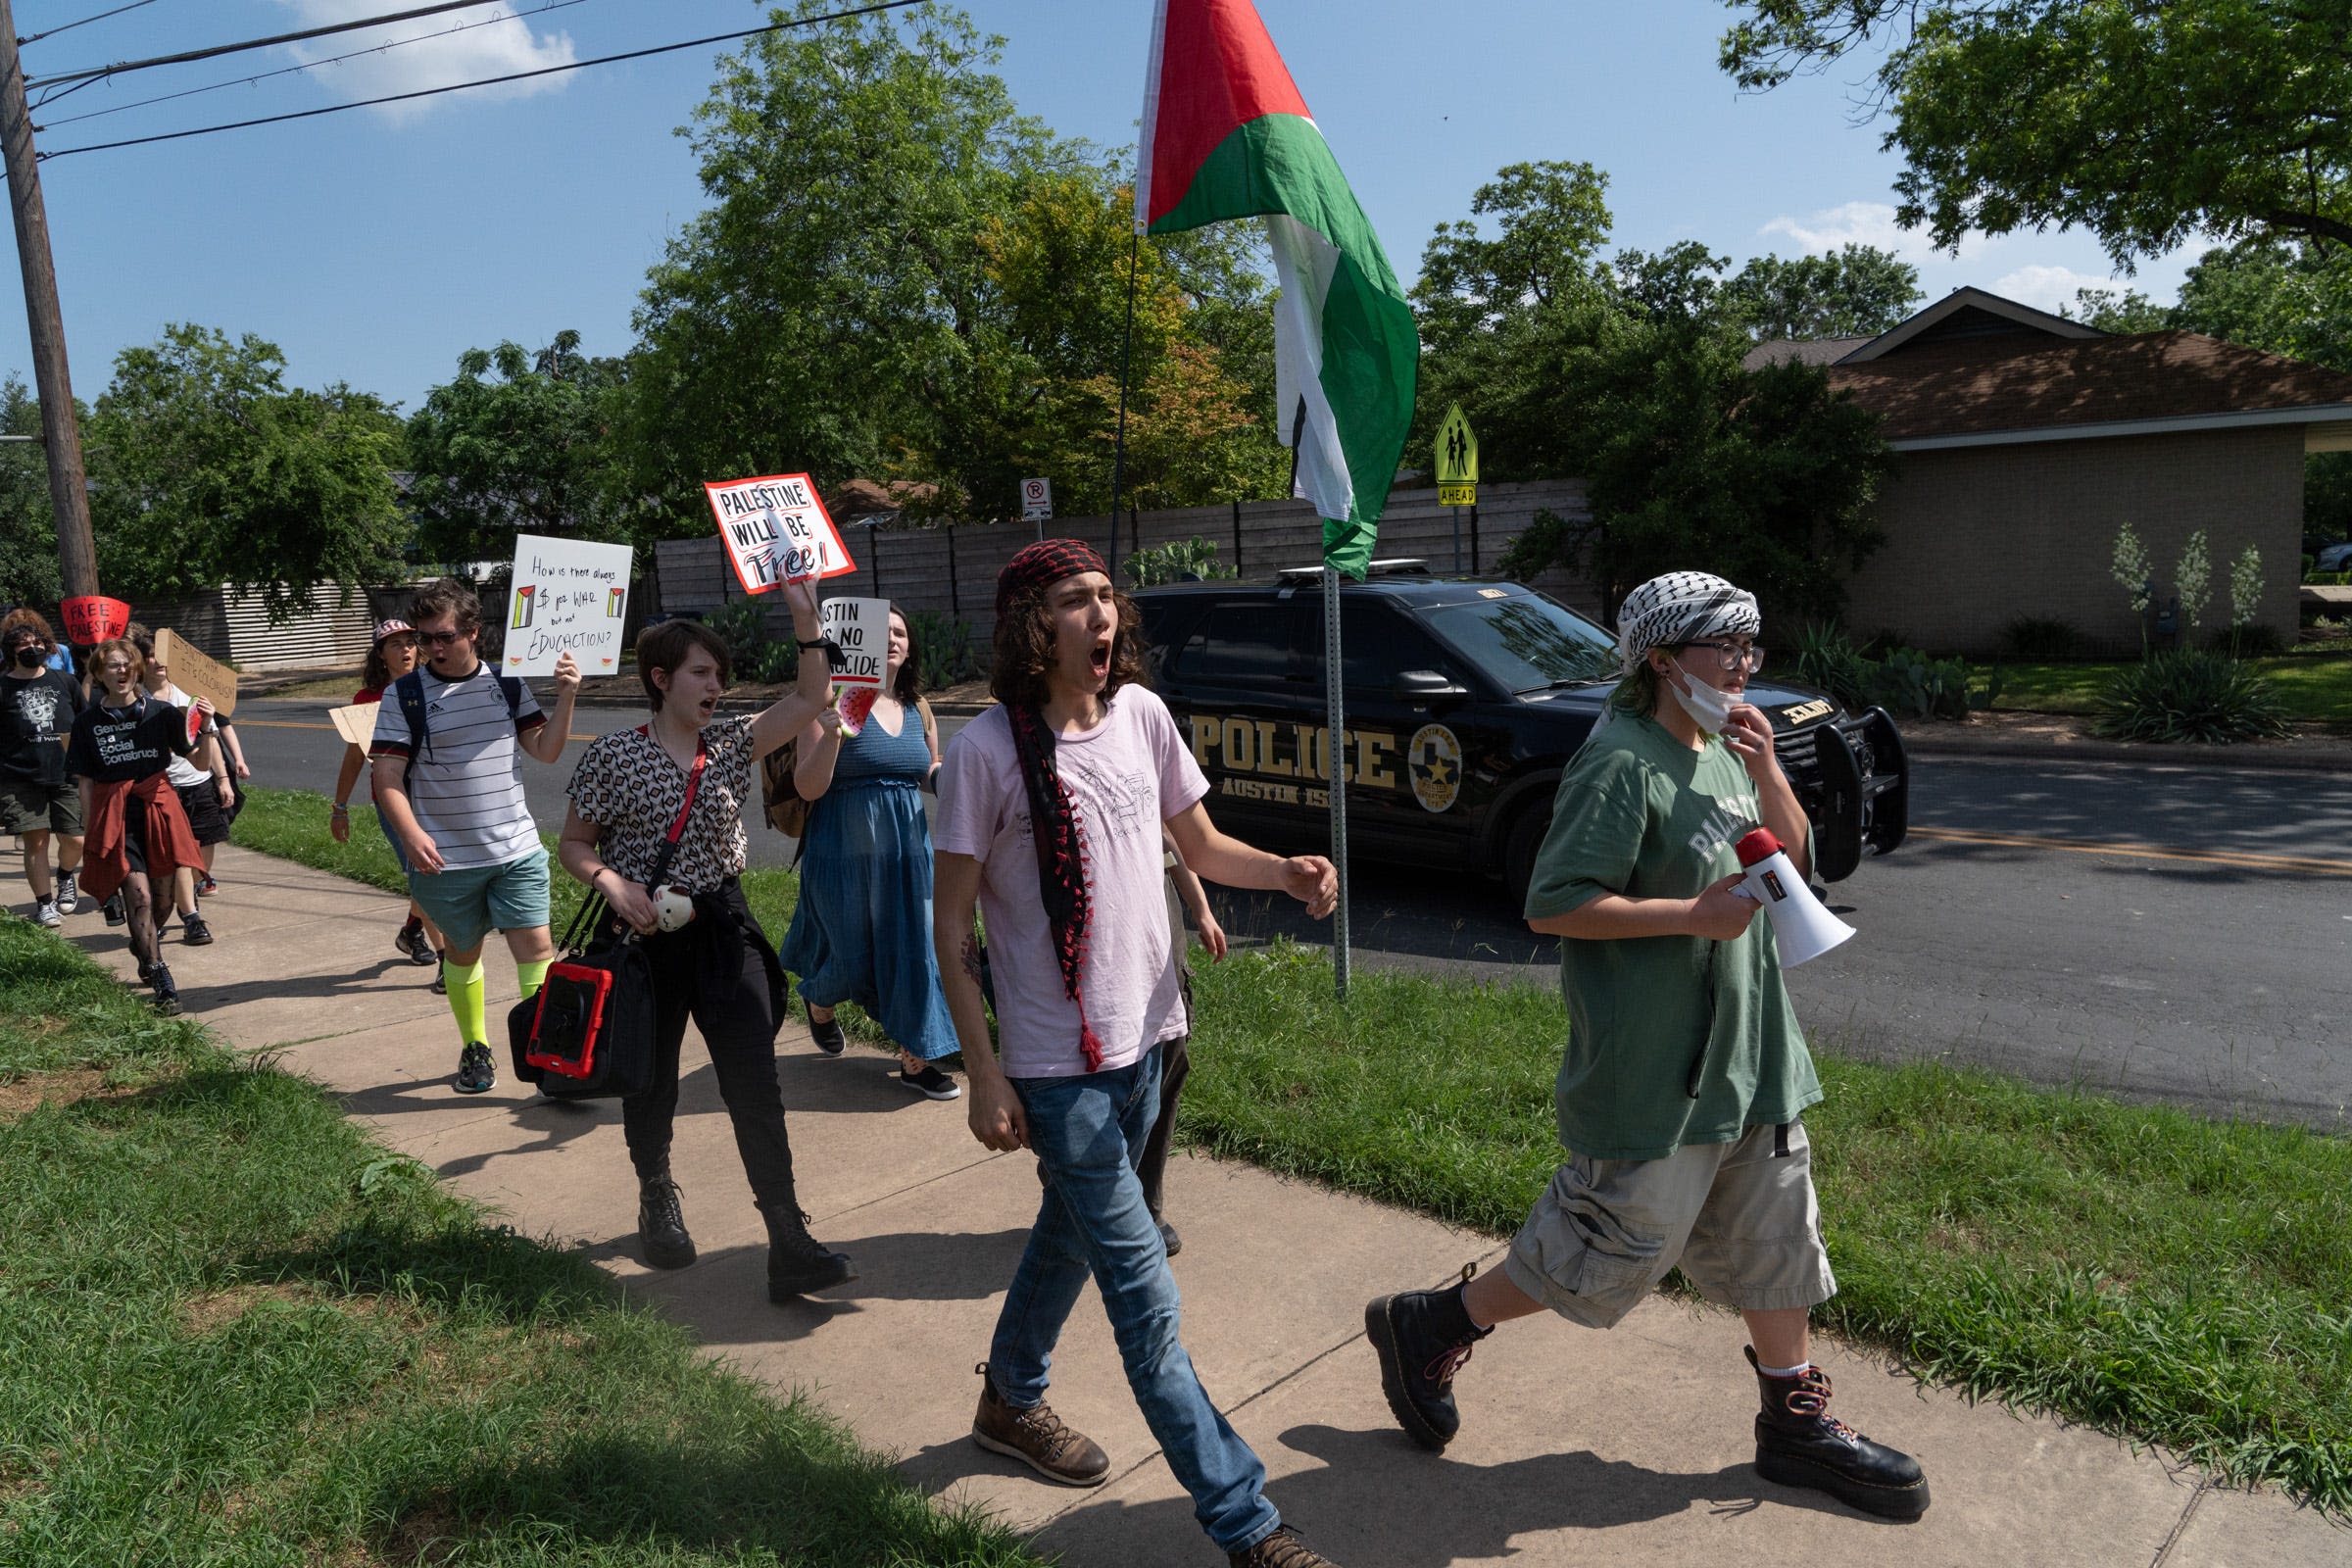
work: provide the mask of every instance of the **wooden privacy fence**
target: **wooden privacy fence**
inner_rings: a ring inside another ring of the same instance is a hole
[[[356,665],[366,660],[376,619],[404,611],[413,588],[367,586],[346,592],[334,582],[313,584],[313,607],[276,625],[270,622],[262,594],[217,589],[176,600],[133,600],[132,618],[152,630],[172,629],[206,656],[246,672]]]
[[[902,529],[846,528],[845,541],[861,569],[827,581],[824,593],[886,598],[905,608],[957,616],[970,624],[975,646],[985,651],[993,635],[996,575],[1018,550],[1039,537],[1038,524],[1008,522]],[[1107,516],[1056,519],[1043,525],[1045,536],[1086,539],[1106,556],[1123,584],[1128,580],[1120,564],[1133,553],[1198,537],[1217,546],[1217,559],[1249,580],[1264,580],[1287,568],[1321,564],[1322,522],[1305,502],[1278,501],[1127,513],[1114,522]],[[1589,516],[1581,480],[1483,485],[1479,507],[1459,510],[1460,575],[1492,573],[1500,555],[1540,512],[1549,511],[1574,523]],[[704,614],[743,595],[714,533],[710,537],[657,545],[660,609],[664,616]],[[1379,527],[1375,558],[1418,558],[1439,575],[1455,575],[1456,509],[1439,507],[1435,488],[1394,492]],[[1596,615],[1599,595],[1582,578],[1554,569],[1535,582],[1577,610]],[[766,617],[771,635],[789,636],[789,621],[779,602],[771,602]]]

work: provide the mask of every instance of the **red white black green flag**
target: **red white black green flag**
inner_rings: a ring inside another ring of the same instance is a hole
[[[1165,234],[1237,218],[1265,216],[1282,295],[1277,307],[1278,407],[1282,439],[1296,450],[1296,495],[1314,502],[1325,521],[1325,562],[1355,578],[1363,577],[1379,519],[1403,449],[1413,409],[1419,350],[1414,316],[1383,250],[1250,0],[1156,0],[1136,191],[1138,233]]]

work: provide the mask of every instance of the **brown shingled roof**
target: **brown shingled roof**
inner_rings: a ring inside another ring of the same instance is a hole
[[[1881,359],[1829,367],[1830,383],[1884,416],[1883,434],[1890,441],[2352,404],[2352,376],[2192,332],[2174,330],[2084,339],[2028,341],[2011,336],[1909,345]]]

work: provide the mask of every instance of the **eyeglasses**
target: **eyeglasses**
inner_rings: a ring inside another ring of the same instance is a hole
[[[437,648],[447,646],[471,634],[469,630],[454,629],[445,631],[420,631],[416,634],[420,643],[429,644]]]
[[[1710,649],[1715,653],[1720,668],[1729,672],[1744,665],[1749,672],[1759,671],[1764,665],[1766,649],[1760,645],[1747,647],[1726,642],[1695,642],[1686,646],[1690,648]]]

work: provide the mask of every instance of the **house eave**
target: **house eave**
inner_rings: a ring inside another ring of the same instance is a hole
[[[1894,439],[1887,444],[1892,451],[1902,453],[2178,433],[2187,433],[2289,425],[2307,425],[2306,451],[2352,450],[2352,403],[2111,421]]]

